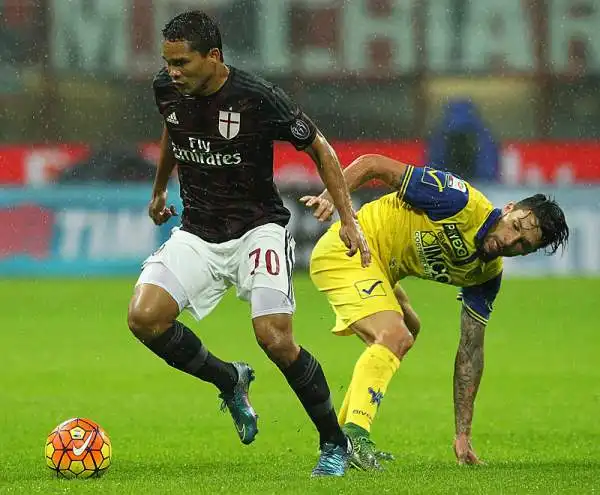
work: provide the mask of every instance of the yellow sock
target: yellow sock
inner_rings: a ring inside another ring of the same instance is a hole
[[[345,415],[345,423],[353,423],[369,431],[374,418],[392,377],[399,367],[400,361],[386,346],[375,344],[365,350],[356,363],[348,393],[348,403]]]
[[[338,413],[338,423],[342,426],[346,423],[346,419],[348,410],[349,403],[352,389],[350,384],[346,393],[342,404],[340,409]]]

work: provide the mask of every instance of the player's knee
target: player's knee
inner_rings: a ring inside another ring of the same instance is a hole
[[[420,321],[418,317],[416,317],[411,325],[407,325],[411,334],[412,334],[414,340],[415,339],[416,339],[419,333],[420,333],[421,325]]]
[[[420,331],[421,327],[421,323],[417,313],[413,310],[411,306],[403,307],[404,317],[405,322],[408,329],[415,340]]]
[[[296,359],[299,349],[293,338],[290,315],[280,315],[270,315],[258,317],[253,319],[253,323],[256,339],[259,345],[271,360],[280,366],[288,366]]]
[[[414,337],[413,335],[406,326],[402,325],[383,330],[378,334],[373,343],[383,345],[389,349],[400,359],[402,359],[406,353],[410,350],[414,343]]]
[[[136,305],[131,305],[128,312],[128,326],[131,331],[137,338],[143,342],[151,340],[168,328],[170,326],[169,322],[165,322],[160,316],[154,308]]]
[[[130,302],[128,312],[128,324],[129,328],[136,337],[143,342],[147,342],[155,338],[171,327],[174,321],[179,314],[180,310],[178,303],[168,291],[156,285],[144,283],[136,286],[134,294]]]

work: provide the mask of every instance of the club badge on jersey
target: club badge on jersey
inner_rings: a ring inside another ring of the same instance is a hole
[[[230,140],[236,137],[240,130],[240,113],[231,111],[225,111],[219,110],[219,122],[218,129],[220,134],[226,139]]]

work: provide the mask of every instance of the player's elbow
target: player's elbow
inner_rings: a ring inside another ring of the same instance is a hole
[[[361,155],[353,161],[352,165],[359,166],[368,170],[371,172],[376,170],[377,168],[378,161],[382,158],[381,155],[373,154],[365,154]]]
[[[382,155],[372,154],[366,154],[358,157],[353,163],[356,166],[361,170],[363,177],[378,180],[392,187],[394,187],[397,181],[398,177],[405,168],[402,168],[403,164]]]

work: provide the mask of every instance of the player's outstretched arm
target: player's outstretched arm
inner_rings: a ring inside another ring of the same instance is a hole
[[[459,346],[456,356],[454,374],[454,402],[456,437],[454,443],[454,450],[459,464],[481,464],[471,445],[471,431],[475,400],[483,372],[484,366],[484,343],[485,325],[468,314],[467,310],[463,307],[461,315],[461,334]]]
[[[325,185],[330,194],[331,200],[339,212],[341,224],[340,235],[341,239],[348,248],[348,255],[352,256],[360,250],[362,266],[369,266],[371,257],[369,248],[352,206],[349,191],[343,176],[338,158],[334,150],[321,133],[317,132],[312,144],[305,150],[312,158]]]
[[[176,161],[170,146],[168,131],[165,125],[161,138],[160,152],[157,169],[153,186],[151,201],[149,207],[149,215],[156,225],[160,225],[165,222],[172,216],[178,215],[173,204],[166,208],[167,187],[170,176],[176,164]]]
[[[400,185],[407,166],[406,164],[382,155],[372,154],[367,154],[359,157],[344,169],[343,174],[349,190],[353,191],[359,188],[364,184],[374,179],[379,180],[394,189],[398,189]]]
[[[354,216],[349,193],[336,153],[322,134],[318,131],[313,142],[305,151],[311,156],[315,163],[320,176],[328,191],[330,191],[330,199],[334,204],[338,211],[342,222],[349,222]]]
[[[399,189],[402,179],[407,167],[404,163],[397,161],[382,155],[368,154],[359,157],[343,170],[343,176],[349,191],[351,192],[359,188],[364,184],[374,179],[380,180],[394,189]],[[315,208],[313,215],[322,222],[329,220],[334,211],[333,204],[333,200],[328,187],[318,196],[305,196],[300,199],[307,207]]]

